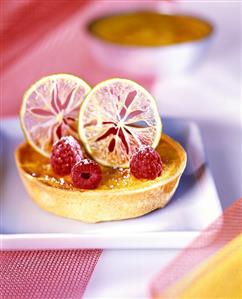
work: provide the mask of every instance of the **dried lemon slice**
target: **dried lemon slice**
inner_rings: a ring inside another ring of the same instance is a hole
[[[137,148],[144,145],[149,145],[155,148],[158,144],[160,139],[162,126],[155,99],[152,96],[152,95],[141,86],[134,82],[126,79],[114,78],[103,82],[94,87],[88,95],[81,106],[79,118],[79,135],[88,152],[96,161],[105,166],[114,167],[128,167],[130,158]]]
[[[76,138],[78,138],[77,128],[78,118],[81,103],[86,95],[91,89],[89,85],[81,79],[75,76],[68,74],[56,74],[54,75],[46,76],[33,84],[24,94],[23,101],[20,113],[20,119],[23,131],[29,144],[44,156],[49,156],[52,148],[53,143],[63,136],[71,135]]]

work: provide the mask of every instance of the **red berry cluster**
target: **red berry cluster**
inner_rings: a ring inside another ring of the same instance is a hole
[[[73,185],[76,187],[84,189],[95,189],[99,184],[102,178],[101,168],[95,161],[83,158],[83,154],[80,145],[76,139],[71,136],[66,136],[68,137],[63,137],[54,144],[53,147],[50,159],[51,165],[55,173],[59,175],[67,175],[71,174]]]
[[[130,170],[132,175],[139,179],[148,179],[152,180],[161,175],[162,171],[162,162],[159,154],[150,146],[144,146],[139,149],[132,157],[130,163]]]
[[[59,175],[71,175],[74,186],[83,189],[93,189],[97,188],[102,178],[102,172],[100,166],[95,161],[84,158],[80,145],[77,140],[70,136],[63,137],[53,145],[53,147],[50,159],[51,165],[54,171]],[[140,148],[132,157],[130,163],[130,170],[132,175],[139,179],[148,179],[153,180],[162,174],[162,162],[159,154],[150,146],[145,146]]]

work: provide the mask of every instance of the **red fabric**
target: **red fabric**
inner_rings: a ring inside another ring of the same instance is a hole
[[[38,41],[51,31],[55,29],[59,24],[67,19],[85,5],[89,0],[70,1],[64,0],[53,1],[45,0],[26,0],[22,1],[16,0],[1,0],[1,15],[2,21],[0,29],[1,39],[0,49],[2,57],[1,69],[7,67],[23,54],[28,48],[33,46]]]
[[[201,264],[215,254],[218,250],[222,248],[242,232],[242,197],[224,211],[224,213],[207,228],[186,248],[169,264],[159,273],[152,283],[151,290],[152,298],[166,298],[165,293],[166,290],[174,285],[183,277],[194,270]]]
[[[52,73],[61,73],[65,72],[79,75],[79,71],[80,65],[76,64],[79,60],[80,38],[80,23],[83,12],[91,1],[87,0],[75,0],[71,1],[67,0],[0,0],[0,53],[1,57],[0,62],[0,91],[1,103],[0,116],[15,115],[19,113],[23,92],[34,82],[42,77]]]
[[[111,11],[119,11],[137,7],[142,8],[143,6],[151,8],[159,3],[154,0],[149,0],[139,1],[135,0],[123,1],[99,0],[93,1],[87,0],[0,0],[1,4],[0,14],[0,54],[1,56],[0,67],[1,74],[0,79],[0,95],[1,99],[0,116],[18,115],[23,95],[27,88],[42,77],[54,73],[71,73],[81,77],[91,85],[94,85],[101,81],[111,77],[130,77],[126,74],[123,74],[106,68],[98,64],[89,52],[83,34],[87,22],[96,15],[105,14]],[[153,78],[146,79],[146,81],[136,78],[131,78],[149,88],[152,84]]]
[[[0,257],[0,278],[1,280],[0,299],[10,299],[14,298],[23,299],[69,299],[73,299],[82,298],[84,291],[102,251],[97,250],[74,250],[20,251],[13,251],[1,252]]]

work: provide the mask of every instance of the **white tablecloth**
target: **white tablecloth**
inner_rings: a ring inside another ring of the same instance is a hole
[[[241,152],[241,49],[241,37],[240,33],[241,19],[241,1],[188,1],[181,5],[182,9],[204,15],[215,23],[216,28],[214,41],[205,60],[199,68],[188,74],[164,81],[157,82],[154,93],[158,100],[161,115],[180,117],[196,121],[200,126],[206,150],[208,161],[213,174],[223,208],[225,208],[235,200],[242,196],[242,184],[241,171],[242,167]],[[85,299],[104,298],[149,298],[149,284],[155,274],[177,254],[178,250],[105,250],[102,255],[97,265],[85,294]]]

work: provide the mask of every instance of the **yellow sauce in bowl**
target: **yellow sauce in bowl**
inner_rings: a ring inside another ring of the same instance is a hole
[[[139,12],[125,13],[123,14],[106,16],[93,21],[88,25],[88,29],[91,34],[105,41],[126,46],[143,46],[147,47],[160,46],[164,46],[187,42],[202,39],[210,35],[213,29],[210,24],[203,20],[195,17],[183,15],[174,15],[162,14],[155,12],[141,11]]]

